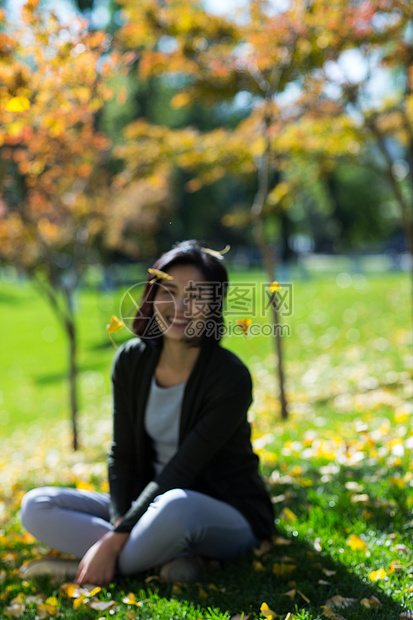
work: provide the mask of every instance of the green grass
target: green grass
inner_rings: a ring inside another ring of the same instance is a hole
[[[282,619],[319,620],[328,617],[356,620],[383,618],[396,620],[404,609],[413,609],[413,552],[411,544],[413,525],[413,408],[410,283],[406,274],[349,277],[333,275],[294,282],[293,313],[283,318],[292,333],[283,339],[290,414],[288,421],[280,422],[273,343],[269,337],[233,335],[223,341],[251,367],[255,385],[255,399],[251,412],[254,446],[260,457],[274,503],[278,530],[288,544],[276,539],[262,555],[251,554],[212,569],[202,584],[171,586],[151,574],[117,582],[95,595],[95,600],[116,602],[112,610],[98,611],[84,605],[77,609],[59,590],[60,583],[45,579],[22,582],[15,573],[20,563],[46,551],[42,546],[24,536],[19,524],[18,509],[23,492],[35,485],[52,483],[106,489],[105,456],[110,437],[110,387],[108,377],[114,350],[104,330],[112,312],[117,314],[122,291],[100,293],[95,290],[83,290],[77,299],[79,338],[81,452],[71,453],[67,418],[66,353],[65,338],[46,303],[26,283],[0,282],[0,309],[3,327],[0,366],[2,400],[0,406],[0,606],[0,618],[18,595],[25,608],[22,618],[35,618],[39,611],[38,595],[58,597],[56,609],[63,618],[175,618],[223,620],[244,612],[251,620],[265,617],[259,609],[264,602]],[[251,317],[232,300],[226,322],[247,317],[265,325],[266,316]],[[265,281],[261,273],[234,273],[234,286]],[[350,606],[335,609],[325,608],[326,602],[340,594]],[[121,601],[131,591],[141,603],[137,607]],[[374,596],[381,606],[367,608],[364,600]],[[113,336],[119,342],[128,335],[124,329]],[[385,572],[378,581],[371,580],[380,568]]]

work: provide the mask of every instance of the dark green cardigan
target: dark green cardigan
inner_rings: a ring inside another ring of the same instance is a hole
[[[258,458],[252,451],[247,411],[252,401],[252,385],[249,370],[234,354],[215,343],[205,342],[185,388],[180,424],[178,452],[156,477],[153,468],[153,449],[151,441],[144,429],[144,415],[151,381],[161,351],[135,338],[122,345],[115,356],[112,373],[114,404],[114,418],[113,440],[108,458],[112,524],[121,517],[123,518],[114,531],[129,532],[143,514],[156,496],[174,488],[190,489],[204,493],[233,505],[247,518],[258,540],[266,538],[274,534],[274,521],[272,505],[258,471]]]

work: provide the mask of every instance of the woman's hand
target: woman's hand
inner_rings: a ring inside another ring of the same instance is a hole
[[[75,582],[80,585],[88,583],[101,586],[108,585],[113,579],[115,572],[116,559],[127,540],[129,535],[128,533],[122,533],[108,532],[87,551],[81,560]]]

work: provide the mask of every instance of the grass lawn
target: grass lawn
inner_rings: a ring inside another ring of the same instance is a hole
[[[0,310],[3,328],[0,361],[0,617],[123,618],[195,619],[264,618],[315,620],[329,618],[352,620],[413,618],[413,405],[410,285],[407,275],[392,274],[370,277],[342,273],[295,282],[282,320],[291,333],[283,338],[290,416],[286,422],[280,422],[272,338],[267,335],[247,336],[232,332],[223,342],[251,367],[255,388],[251,418],[255,451],[259,453],[275,507],[278,535],[270,544],[235,561],[211,568],[202,584],[184,585],[163,583],[154,573],[123,581],[94,593],[75,593],[48,578],[22,582],[15,571],[22,562],[47,552],[19,528],[18,510],[22,495],[30,488],[48,483],[107,490],[105,458],[111,427],[109,370],[114,351],[104,328],[112,313],[119,315],[119,302],[125,290],[100,292],[91,289],[82,291],[78,299],[80,426],[81,451],[72,453],[67,401],[65,337],[49,308],[29,284],[0,280]],[[235,273],[227,311],[227,326],[242,318],[251,318],[266,334],[265,297],[261,297],[262,273]],[[118,343],[129,336],[125,329],[113,335]]]

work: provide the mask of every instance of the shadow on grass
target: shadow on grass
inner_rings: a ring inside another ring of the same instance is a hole
[[[67,382],[67,371],[61,371],[63,372],[45,374],[41,375],[33,375],[33,379],[38,386],[44,386],[56,383]]]
[[[231,616],[242,613],[251,614],[250,620],[261,618],[260,606],[264,601],[279,616],[284,617],[289,613],[301,613],[300,617],[315,619],[323,617],[323,607],[330,598],[337,595],[354,600],[346,607],[337,608],[333,610],[337,617],[345,616],[346,620],[369,620],[376,619],[397,620],[403,610],[402,606],[374,584],[365,581],[341,564],[332,560],[328,554],[317,553],[307,543],[290,537],[290,545],[283,547],[275,546],[259,560],[264,568],[258,571],[254,569],[253,562],[257,560],[252,552],[236,562],[228,562],[207,574],[202,584],[190,584],[178,586],[163,583],[155,579],[151,583],[151,588],[156,590],[157,595],[166,599],[174,598],[184,603],[188,602],[204,611],[215,609],[223,614],[227,612]],[[112,595],[115,600],[119,597],[115,594],[119,588],[136,593],[148,587],[144,580],[128,579],[115,585]],[[283,577],[274,575],[272,568],[274,564],[295,567],[291,573]],[[359,601],[376,597],[380,602],[380,606],[367,609]]]

